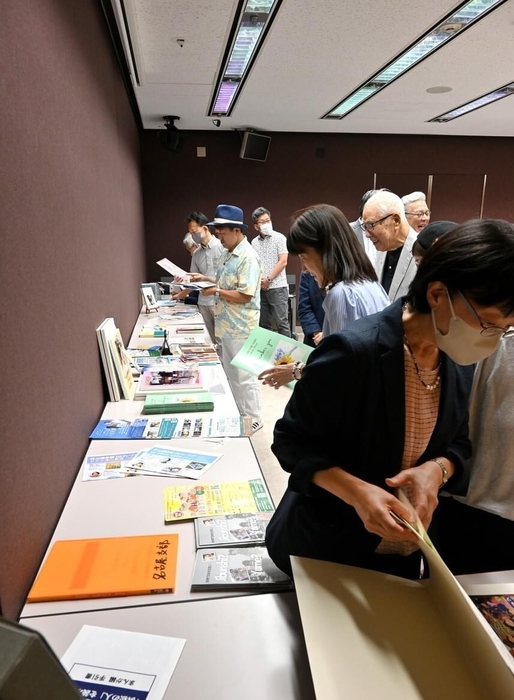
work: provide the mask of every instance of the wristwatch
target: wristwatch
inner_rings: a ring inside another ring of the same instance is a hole
[[[302,372],[305,365],[306,364],[300,361],[295,361],[292,368],[292,373],[293,379],[298,380],[302,379]]]
[[[429,461],[432,461],[436,463],[440,468],[442,472],[442,481],[439,487],[440,488],[444,487],[447,482],[448,482],[449,478],[449,474],[441,459],[437,458],[433,458]]]
[[[215,296],[218,298],[220,298],[220,288],[218,287],[216,287]]]

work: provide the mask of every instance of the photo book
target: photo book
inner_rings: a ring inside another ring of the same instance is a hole
[[[353,698],[400,698],[404,700],[509,700],[514,697],[514,660],[511,643],[512,608],[493,597],[514,595],[514,584],[491,583],[474,585],[460,584],[442,560],[419,523],[414,526],[403,521],[403,525],[417,534],[429,575],[429,579],[413,580],[341,564],[291,556],[295,586],[317,700],[338,700],[342,686],[347,696]],[[479,612],[476,596],[488,596],[490,600]],[[490,618],[500,616],[501,635]]]
[[[185,363],[177,359],[175,362],[165,365],[151,366],[141,372],[134,398],[137,399],[144,399],[148,394],[163,393],[168,393],[177,391],[184,392],[191,392],[203,389],[202,377],[197,365],[193,363]]]

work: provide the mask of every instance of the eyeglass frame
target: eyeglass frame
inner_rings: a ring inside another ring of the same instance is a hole
[[[506,329],[492,324],[486,325],[482,320],[471,303],[461,291],[457,289],[457,292],[472,312],[479,324],[482,330],[481,330],[480,334],[486,337],[490,337],[501,334],[502,338],[514,336],[514,327],[511,326]]]
[[[419,211],[411,212],[405,211],[406,216],[407,215],[414,216],[417,218],[421,218],[423,217],[430,218],[431,214],[431,210],[426,210],[424,211]]]
[[[360,228],[364,231],[372,232],[373,231],[375,226],[383,221],[388,218],[395,215],[395,213],[393,212],[373,222],[365,222],[361,220],[359,220],[359,224]]]

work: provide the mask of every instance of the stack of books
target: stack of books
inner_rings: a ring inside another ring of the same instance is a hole
[[[175,413],[186,412],[214,411],[214,404],[212,394],[208,391],[197,391],[183,392],[178,391],[166,393],[151,393],[146,396],[142,413],[149,414]]]
[[[219,362],[219,358],[213,345],[206,343],[179,343],[179,350],[181,354],[181,359],[185,361],[195,361],[199,363],[206,363]]]

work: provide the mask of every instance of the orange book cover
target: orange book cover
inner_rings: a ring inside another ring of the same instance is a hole
[[[165,593],[173,593],[175,585],[178,548],[178,534],[170,534],[55,541],[28,595],[28,602],[45,602],[59,600]]]

